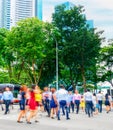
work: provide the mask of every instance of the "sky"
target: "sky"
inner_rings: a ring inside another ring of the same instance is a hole
[[[110,40],[108,39],[113,39],[113,0],[43,0],[43,20],[46,21],[51,21],[51,17],[53,12],[54,12],[54,8],[55,6],[63,3],[68,1],[73,3],[74,4],[78,6],[79,5],[85,6],[84,7],[87,20],[94,20],[94,27],[97,28],[98,31],[103,30],[104,30],[103,37],[106,37],[106,41]]]

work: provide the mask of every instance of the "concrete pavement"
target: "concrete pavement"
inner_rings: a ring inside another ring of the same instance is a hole
[[[35,129],[42,130],[113,130],[113,110],[109,113],[107,114],[104,109],[103,113],[96,115],[92,116],[94,117],[89,118],[86,114],[81,111],[80,112],[79,114],[71,113],[70,116],[71,119],[66,121],[65,116],[61,116],[61,120],[59,122],[57,119],[53,119],[46,117],[46,113],[42,113],[42,117],[39,112],[39,123],[35,123],[33,119],[31,120],[32,124],[27,124],[25,120],[26,119],[23,119],[24,123],[20,123],[22,124],[15,122],[17,121],[18,113],[19,113],[18,106],[13,106],[15,107],[13,111],[12,109],[9,114],[5,115],[3,114],[4,112],[0,110],[0,130],[37,130]]]

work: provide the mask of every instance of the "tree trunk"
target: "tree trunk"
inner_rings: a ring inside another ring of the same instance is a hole
[[[72,69],[70,67],[70,76],[71,84],[73,88],[73,91],[75,91],[76,87],[74,83],[73,78]]]
[[[34,67],[35,63],[33,59],[32,64],[32,69],[34,80],[35,84],[37,84],[36,77],[35,68]]]
[[[8,68],[9,75],[10,81],[12,77],[12,71],[11,64],[10,62],[8,66],[9,70]]]
[[[86,91],[86,84],[85,71],[83,66],[81,69],[81,71],[83,82],[84,91]]]
[[[45,62],[46,61],[43,61],[41,67],[39,71],[39,77],[38,75],[37,85],[39,83],[41,76],[42,72]]]
[[[21,68],[19,73],[18,74],[17,78],[19,81],[20,77],[20,76],[24,66],[24,62],[23,60],[20,66],[22,66],[19,68]]]

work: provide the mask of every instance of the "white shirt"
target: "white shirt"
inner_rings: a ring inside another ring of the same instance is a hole
[[[102,101],[103,99],[103,94],[99,93],[96,95],[98,101]]]
[[[64,89],[60,89],[56,92],[56,96],[58,100],[59,101],[63,100],[68,101],[68,91]]]
[[[86,101],[92,101],[93,99],[93,94],[90,92],[86,92],[84,95],[85,102]]]
[[[93,96],[92,100],[93,98],[92,102],[93,100],[93,105],[96,106],[96,100],[97,100],[96,96]]]
[[[45,92],[44,91],[42,95],[44,100],[47,99],[51,100],[52,96],[52,93],[48,91]]]

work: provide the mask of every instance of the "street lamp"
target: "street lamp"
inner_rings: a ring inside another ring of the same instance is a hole
[[[56,39],[55,38],[56,46],[56,88],[58,91],[58,43]]]
[[[58,90],[58,43],[55,35],[54,34],[54,33],[58,33],[57,30],[58,32],[58,28],[54,28],[56,29],[52,30],[52,35],[55,41],[56,47],[56,90]]]

